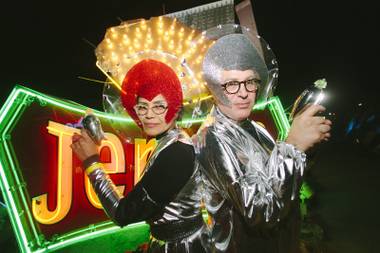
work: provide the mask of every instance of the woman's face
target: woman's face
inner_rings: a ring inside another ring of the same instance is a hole
[[[149,136],[154,137],[174,127],[176,116],[168,123],[164,120],[167,113],[168,108],[168,104],[165,98],[160,94],[159,94],[150,101],[142,97],[138,97],[137,103],[134,108],[137,115],[142,125],[144,132]]]

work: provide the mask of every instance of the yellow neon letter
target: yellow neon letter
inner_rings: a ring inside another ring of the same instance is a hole
[[[153,151],[157,144],[155,139],[151,139],[147,144],[145,139],[135,139],[135,156],[134,160],[135,164],[134,169],[135,169],[134,176],[134,185],[136,185],[138,181],[139,181],[143,174],[145,166],[149,157],[148,158],[149,153]]]
[[[49,133],[58,137],[58,162],[57,166],[58,170],[57,187],[57,200],[56,209],[53,211],[48,210],[47,199],[47,193],[37,196],[32,199],[32,211],[34,216],[37,221],[43,224],[54,224],[62,220],[68,213],[70,209],[72,200],[72,152],[70,145],[72,142],[72,136],[74,132],[80,133],[78,129],[73,128],[51,121],[50,120],[47,128]]]

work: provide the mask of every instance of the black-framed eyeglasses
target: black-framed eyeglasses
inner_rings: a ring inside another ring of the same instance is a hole
[[[163,114],[167,110],[168,106],[162,105],[155,105],[151,107],[146,106],[148,105],[136,104],[134,107],[134,109],[137,115],[139,116],[143,116],[147,114],[149,109],[151,109],[154,114],[159,115]]]
[[[259,89],[261,81],[261,80],[256,78],[252,78],[244,81],[230,81],[223,84],[222,85],[222,86],[227,93],[230,94],[235,94],[239,92],[242,83],[244,86],[247,92],[255,92]]]

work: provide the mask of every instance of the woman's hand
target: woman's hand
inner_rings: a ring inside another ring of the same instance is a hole
[[[84,129],[81,129],[81,134],[76,134],[75,132],[72,138],[72,144],[70,145],[72,149],[76,155],[82,162],[91,156],[98,154],[99,154],[99,148],[95,143],[90,137]]]
[[[196,153],[199,153],[200,149],[205,147],[206,145],[206,141],[207,127],[205,127],[201,129],[195,134],[191,137],[192,139],[193,145]]]
[[[310,105],[305,111],[295,117],[291,126],[286,142],[293,145],[300,150],[305,152],[316,144],[324,140],[328,140],[330,137],[330,133],[332,122],[324,117],[320,116],[316,116],[316,114],[325,110],[324,106],[318,105]]]

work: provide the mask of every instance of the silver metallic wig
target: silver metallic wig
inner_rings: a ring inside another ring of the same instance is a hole
[[[276,84],[278,75],[278,69],[277,62],[273,53],[268,44],[259,36],[253,33],[247,28],[233,24],[226,24],[204,31],[203,36],[207,39],[216,40],[215,44],[208,49],[203,62],[203,76],[207,83],[208,88],[212,93],[214,97],[227,106],[229,103],[223,92],[221,85],[221,74],[223,70],[254,70],[259,74],[261,81],[258,98],[259,101],[264,101],[272,94]]]

